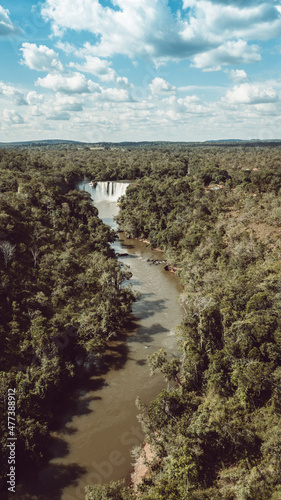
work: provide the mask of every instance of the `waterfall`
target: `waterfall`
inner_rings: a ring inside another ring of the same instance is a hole
[[[94,183],[93,182],[87,183],[79,183],[79,188],[90,193],[94,202],[104,201],[109,202],[116,202],[121,196],[125,194],[126,189],[129,184],[128,182],[114,181],[101,181]]]

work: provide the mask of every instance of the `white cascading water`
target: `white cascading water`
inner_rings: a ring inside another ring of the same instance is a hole
[[[104,201],[111,202],[117,202],[120,197],[125,194],[126,189],[129,184],[128,182],[108,181],[100,181],[96,183],[89,182],[91,183],[83,183],[83,187],[80,183],[79,188],[84,190],[90,193],[94,202]]]

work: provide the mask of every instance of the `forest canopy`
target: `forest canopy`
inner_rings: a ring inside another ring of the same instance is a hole
[[[162,373],[168,385],[148,406],[138,403],[145,439],[153,446],[154,456],[150,475],[142,481],[137,494],[120,483],[87,487],[86,500],[138,498],[142,500],[166,499],[275,500],[281,497],[281,336],[280,332],[281,278],[280,240],[281,234],[281,149],[280,144],[213,144],[199,145],[163,143],[115,146],[64,145],[0,149],[0,226],[1,326],[1,378],[2,402],[8,387],[16,384],[19,392],[18,445],[21,455],[35,461],[43,454],[42,438],[48,434],[52,420],[52,403],[61,393],[66,381],[75,376],[77,359],[101,355],[116,322],[129,312],[133,298],[131,291],[121,285],[129,273],[120,267],[109,245],[115,235],[100,222],[87,194],[74,190],[78,180],[132,180],[120,202],[119,226],[128,236],[145,239],[163,250],[169,263],[178,273],[184,288],[180,299],[184,312],[183,320],[176,330],[181,357],[170,361],[162,349],[150,359],[151,370]],[[5,441],[6,413],[4,408],[1,419],[3,445]],[[69,341],[65,349],[59,347],[67,337]]]

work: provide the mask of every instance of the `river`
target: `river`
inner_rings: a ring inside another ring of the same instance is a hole
[[[97,374],[90,373],[85,385],[74,390],[71,407],[65,410],[60,429],[53,434],[55,444],[52,451],[54,455],[49,464],[41,473],[33,493],[40,500],[85,500],[84,486],[88,484],[103,483],[127,477],[131,469],[132,458],[130,452],[133,447],[142,443],[143,437],[137,418],[138,411],[134,402],[138,395],[144,403],[149,403],[166,385],[161,375],[150,376],[147,360],[148,355],[163,347],[169,354],[176,353],[176,341],[173,328],[181,322],[182,312],[176,298],[182,289],[176,276],[164,270],[164,264],[155,265],[146,259],[163,260],[163,253],[148,249],[146,244],[136,240],[128,239],[121,232],[120,237],[113,245],[117,253],[129,253],[118,259],[128,266],[133,275],[130,281],[134,289],[140,292],[141,298],[133,306],[132,322],[124,333],[125,340],[113,340],[106,358],[107,364],[110,368]],[[96,205],[104,222],[115,228],[113,218],[118,212],[116,200],[97,201]],[[88,184],[79,187],[92,192]]]

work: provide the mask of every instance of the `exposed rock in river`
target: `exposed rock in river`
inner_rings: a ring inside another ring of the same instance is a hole
[[[180,269],[171,265],[167,264],[164,268],[165,270],[171,272],[171,273],[175,273]]]

